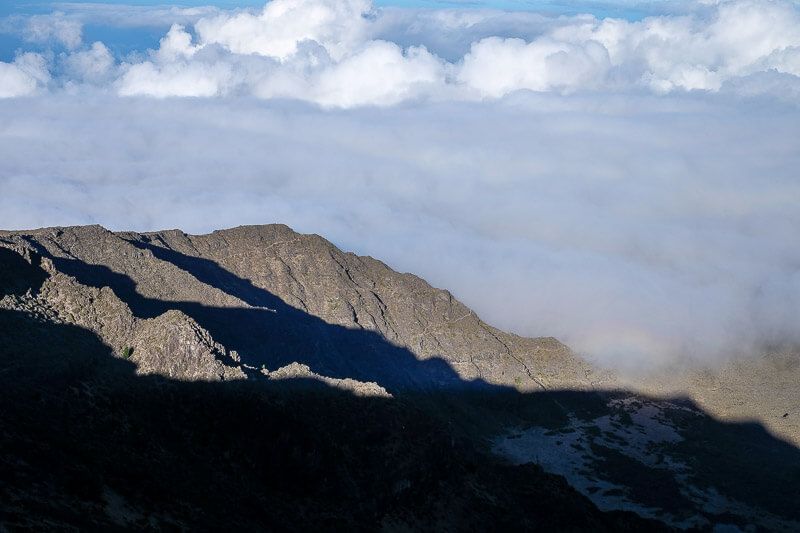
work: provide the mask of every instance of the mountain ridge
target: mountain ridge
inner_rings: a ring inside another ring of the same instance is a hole
[[[595,370],[553,338],[528,339],[504,333],[484,323],[477,315],[444,290],[435,288],[413,274],[397,273],[376,259],[345,253],[318,235],[301,235],[284,225],[242,226],[195,236],[176,230],[143,233],[127,232],[114,233],[100,226],[43,228],[36,230],[0,233],[5,241],[50,258],[69,274],[98,288],[109,286],[129,296],[228,308],[256,309],[279,305],[284,312],[294,308],[336,326],[372,331],[414,354],[419,360],[429,360],[442,355],[459,379],[480,379],[492,384],[533,388],[558,385],[567,378],[569,387],[594,385],[586,378]],[[101,264],[110,269],[107,278],[68,266],[73,259],[90,265]],[[133,314],[141,318],[155,318],[145,304],[134,304]],[[111,279],[117,274],[131,278],[127,287]],[[308,265],[296,260],[297,256],[321,258]],[[203,279],[221,283],[228,292],[204,283]],[[247,363],[258,366],[267,362],[254,360]]]
[[[397,273],[380,261],[343,252],[320,236],[299,234],[282,225],[240,227],[196,236],[173,230],[146,233],[109,231],[97,225],[0,233],[0,424],[11,429],[0,440],[0,502],[0,514],[19,526],[44,509],[58,524],[77,524],[87,515],[93,526],[145,527],[149,515],[158,527],[196,528],[203,519],[220,526],[229,514],[216,507],[218,483],[233,495],[224,504],[242,514],[233,521],[247,528],[281,529],[294,520],[319,529],[331,518],[342,527],[460,530],[491,527],[613,530],[666,528],[756,527],[787,532],[800,527],[795,495],[800,477],[800,450],[756,424],[722,418],[687,396],[662,393],[671,383],[623,387],[614,374],[593,367],[554,338],[524,338],[494,329],[445,290],[437,289],[415,275]],[[772,410],[795,397],[789,391],[762,405]],[[755,384],[727,381],[745,396]],[[702,392],[708,379],[692,386]],[[660,394],[642,393],[650,385]]]

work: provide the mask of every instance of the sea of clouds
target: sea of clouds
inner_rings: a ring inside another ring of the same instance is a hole
[[[113,229],[149,230],[178,227],[193,233],[246,223],[284,222],[299,230],[323,234],[344,248],[371,255],[449,289],[492,324],[526,335],[554,335],[602,363],[633,369],[683,358],[708,359],[759,352],[766,344],[800,342],[800,11],[791,1],[743,0],[685,5],[680,12],[637,20],[468,9],[380,9],[363,0],[274,0],[261,9],[69,6],[51,14],[0,18],[0,32],[15,33],[28,44],[0,69],[0,228],[100,223]],[[115,27],[158,25],[168,28],[156,49],[117,54],[104,42],[85,42],[87,24]]]

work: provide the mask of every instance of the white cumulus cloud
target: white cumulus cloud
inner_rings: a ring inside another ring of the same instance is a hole
[[[440,43],[436,33],[445,31],[454,41],[464,42],[464,36],[480,35],[474,28],[500,16],[495,13],[443,11],[437,16],[415,14],[410,18],[395,10],[379,11],[363,0],[272,0],[259,12],[224,13],[197,21],[193,33],[173,27],[156,53],[162,65],[133,66],[133,71],[147,72],[150,79],[160,71],[176,95],[196,94],[213,95],[234,91],[260,96],[303,99],[326,106],[391,105],[410,98],[498,98],[519,90],[568,92],[594,90],[651,90],[660,93],[682,90],[718,91],[728,81],[760,72],[777,72],[799,77],[800,15],[794,4],[771,0],[737,0],[721,3],[700,14],[652,17],[636,22],[587,16],[550,18],[523,16],[531,24],[524,36],[485,36],[473,42],[462,57],[446,60],[429,51],[425,42]],[[397,32],[397,19],[422,26],[414,32],[420,42],[403,46],[378,37]],[[143,87],[134,94],[170,95],[167,89],[150,90]],[[194,55],[197,50],[216,47],[222,51],[199,58]],[[181,82],[191,83],[202,77],[201,89],[185,89]],[[273,61],[250,61],[246,56],[259,56]]]
[[[33,53],[24,53],[16,58],[13,63],[0,62],[0,98],[8,98],[31,95],[49,81],[49,75],[45,59],[41,55]]]
[[[486,11],[377,9],[366,0],[271,0],[262,10],[200,11],[192,25],[173,24],[156,49],[109,65],[101,43],[60,56],[65,63],[55,85],[73,86],[84,80],[85,69],[94,69],[90,77],[123,95],[215,97],[233,95],[305,100],[326,107],[389,106],[413,99],[449,100],[498,99],[518,91],[553,92],[635,92],[646,90],[659,94],[697,90],[715,93],[721,90],[761,91],[785,100],[794,93],[778,90],[787,84],[763,83],[768,78],[800,78],[800,10],[796,4],[780,0],[727,0],[687,14],[653,16],[637,21],[590,16],[554,17]],[[67,18],[59,14],[28,24],[41,26],[40,35],[48,36]]]
[[[561,42],[548,38],[541,38],[528,44],[521,39],[502,39],[491,37],[475,43],[465,58],[459,70],[459,81],[469,88],[474,88],[484,96],[499,97],[517,90],[526,89],[537,91],[586,89],[602,86],[606,75],[611,66],[607,49],[593,39],[578,43]]]
[[[110,50],[101,42],[95,42],[87,49],[74,52],[63,57],[63,65],[71,81],[80,82],[86,82],[100,84],[110,81],[116,69],[116,62]]]
[[[234,53],[245,54],[257,54],[286,60],[296,52],[299,44],[304,41],[313,41],[322,45],[331,56],[338,59],[362,42],[368,24],[365,16],[372,7],[369,0],[274,0],[267,3],[260,13],[241,12],[232,15],[226,14],[199,20],[195,27],[202,43],[221,45]]]
[[[440,87],[444,81],[444,65],[439,59],[432,55],[423,47],[412,47],[404,51],[393,43],[382,41],[372,41],[357,53],[322,71],[312,85],[311,100],[325,106],[351,107],[359,105],[392,105],[420,94],[430,93],[430,87]]]

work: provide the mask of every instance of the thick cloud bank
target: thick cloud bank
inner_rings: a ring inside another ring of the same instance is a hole
[[[698,90],[716,92],[729,86],[750,92],[795,93],[800,72],[800,12],[794,3],[775,0],[729,0],[684,15],[656,16],[634,21],[590,16],[548,17],[520,14],[515,24],[513,14],[490,11],[422,11],[374,8],[368,0],[271,0],[262,10],[158,9],[158,17],[177,19],[156,50],[111,62],[103,61],[102,77],[96,63],[90,66],[93,84],[103,80],[107,89],[120,95],[207,97],[244,94],[265,98],[294,98],[329,107],[386,106],[410,99],[496,99],[520,90],[560,92],[649,90],[658,93]],[[81,17],[59,13],[34,16],[21,25],[25,38],[33,42],[61,42],[68,51],[51,57],[50,67],[57,76],[22,86],[14,76],[0,76],[0,94],[16,95],[88,82],[71,57],[104,45],[96,42],[81,49]],[[4,71],[14,67],[3,63]]]
[[[800,149],[800,110],[785,104],[692,96],[592,97],[535,96],[531,94],[495,103],[454,103],[331,112],[311,107],[246,99],[165,101],[136,98],[56,96],[0,102],[0,183],[0,228],[100,222],[118,229],[180,227],[193,233],[245,223],[284,222],[300,230],[324,234],[346,248],[383,258],[396,268],[411,271],[452,290],[492,323],[530,335],[557,335],[580,349],[617,365],[682,357],[724,356],[753,349],[760,342],[799,340],[800,264],[797,230],[800,226]]]
[[[380,10],[361,0],[274,0],[261,10],[142,8],[119,20],[96,6],[79,16],[71,12],[18,22],[27,42],[40,44],[0,67],[0,228],[100,223],[115,229],[149,230],[177,227],[194,233],[246,223],[284,222],[299,230],[323,234],[345,248],[385,259],[395,268],[418,273],[436,285],[450,289],[492,324],[527,335],[554,335],[607,364],[632,367],[684,357],[705,359],[757,352],[765,343],[800,342],[800,173],[800,19],[795,4],[760,0],[735,0],[639,21],[461,10]],[[111,43],[83,42],[82,23],[133,24],[136,18],[168,27],[157,48],[119,56]]]

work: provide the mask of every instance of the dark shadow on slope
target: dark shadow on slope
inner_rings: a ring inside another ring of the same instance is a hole
[[[250,280],[244,279],[223,268],[215,262],[207,259],[184,254],[170,248],[153,244],[147,235],[141,235],[142,240],[124,239],[130,244],[140,249],[150,251],[156,258],[172,264],[189,273],[201,282],[220,290],[243,301],[252,307],[264,307],[277,310],[288,306],[281,299],[269,292],[254,285]]]
[[[133,363],[115,357],[94,333],[79,327],[40,321],[23,312],[0,310],[0,522],[5,531],[77,528],[84,530],[245,530],[249,531],[314,530],[374,531],[380,528],[466,530],[572,530],[619,531],[641,529],[649,524],[628,513],[602,513],[558,477],[546,474],[534,465],[514,468],[484,454],[472,440],[447,428],[438,417],[411,399],[358,398],[311,383],[229,382],[212,383],[178,382],[154,376],[135,376]]]
[[[480,391],[414,393],[393,399],[358,398],[311,383],[228,382],[212,383],[177,382],[157,377],[136,377],[132,363],[114,357],[93,333],[78,327],[33,321],[23,313],[0,311],[0,421],[0,520],[12,529],[70,526],[86,529],[114,528],[291,530],[372,530],[390,526],[429,530],[590,530],[595,531],[658,530],[658,526],[626,513],[601,513],[557,476],[547,475],[537,465],[509,466],[483,451],[480,437],[499,433],[506,424],[561,425],[565,410],[591,418],[607,408],[603,395],[571,391],[532,394]],[[798,451],[773,439],[750,448],[751,429],[702,418],[707,429],[692,442],[696,459],[702,463],[718,451],[703,438],[707,431],[723,431],[729,449],[715,463],[715,484],[723,494],[736,493],[719,481],[740,485],[745,501],[755,505],[772,498],[779,514],[791,514],[792,482],[774,468],[798,472]],[[646,495],[653,504],[663,503],[664,486],[651,486]],[[617,471],[628,476],[645,479],[645,468]],[[742,523],[742,518],[716,517],[727,523]],[[753,451],[764,455],[750,466]],[[691,514],[691,508],[669,510]]]
[[[390,343],[376,332],[333,325],[287,304],[276,296],[224,270],[213,262],[161,249],[156,256],[170,262],[209,285],[224,290],[244,301],[265,306],[245,308],[211,307],[196,302],[164,301],[142,296],[131,278],[101,265],[88,264],[80,260],[53,256],[44,247],[32,240],[27,240],[39,253],[49,258],[58,270],[75,278],[82,284],[98,288],[109,287],[129,306],[135,316],[142,318],[153,318],[173,309],[187,314],[211,334],[216,341],[237,352],[243,363],[251,367],[274,370],[293,362],[306,364],[317,373],[335,378],[348,378],[377,383],[389,390],[452,387],[491,387],[482,381],[463,382],[446,361],[439,358],[420,360],[407,349]]]
[[[10,249],[4,247],[0,247],[0,298],[6,294],[21,295],[25,294],[29,290],[37,292],[46,279],[47,275],[39,266],[38,262],[40,259],[37,255],[32,258],[36,263],[32,264],[25,260],[22,256]]]
[[[77,327],[35,320],[25,313],[0,310],[0,522],[12,529],[72,526],[87,529],[198,529],[243,528],[249,530],[375,530],[381,528],[468,530],[655,530],[658,526],[627,513],[601,513],[557,476],[548,475],[535,465],[511,466],[486,453],[484,439],[501,433],[508,427],[540,426],[559,430],[572,418],[588,422],[609,413],[608,393],[557,391],[528,394],[496,389],[447,388],[406,391],[392,399],[356,397],[306,381],[191,383],[134,375],[134,364],[114,356],[93,332]],[[720,423],[689,402],[677,403],[672,417],[686,439],[678,449],[696,473],[698,484],[791,518],[799,518],[796,497],[800,481],[800,451],[770,435],[756,424]],[[606,453],[606,466],[618,473],[642,476],[640,498],[658,502],[663,486],[647,486],[646,472],[630,462],[618,469],[619,458]],[[16,265],[35,283],[41,278],[33,266]],[[669,503],[683,512],[692,513],[681,500]],[[711,517],[729,523],[742,522],[741,517]]]

